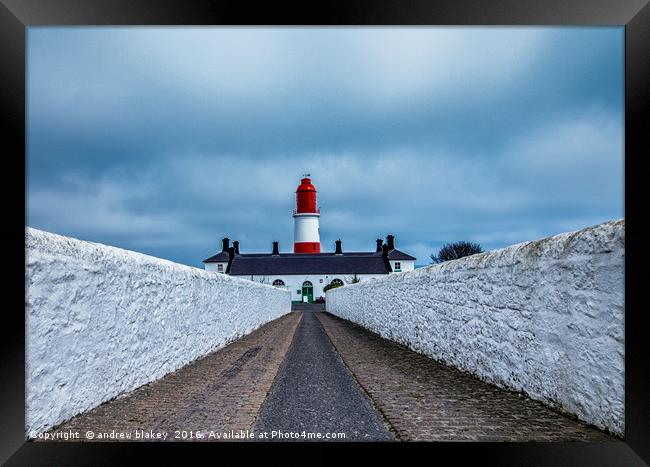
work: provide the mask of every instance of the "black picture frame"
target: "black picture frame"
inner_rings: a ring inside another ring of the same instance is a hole
[[[0,461],[12,465],[112,465],[129,461],[136,454],[146,454],[151,462],[156,457],[170,461],[172,444],[44,443],[25,442],[25,361],[24,278],[18,271],[25,268],[24,245],[27,203],[19,203],[21,189],[26,197],[25,60],[27,27],[41,25],[531,25],[625,25],[625,213],[626,222],[625,361],[625,415],[626,433],[624,441],[605,443],[434,443],[372,444],[372,452],[381,455],[387,450],[424,449],[426,457],[452,455],[455,462],[472,459],[500,465],[643,465],[650,462],[650,410],[648,402],[650,387],[649,351],[645,313],[640,293],[644,288],[647,246],[644,251],[641,227],[647,181],[641,165],[648,152],[647,118],[650,95],[648,88],[650,69],[650,7],[646,0],[483,0],[369,0],[361,1],[339,0],[317,3],[284,4],[260,1],[253,9],[247,2],[198,0],[0,0],[0,85],[2,100],[3,156],[3,220],[0,230],[5,247],[7,273],[2,281],[3,297],[12,299],[4,308],[0,361],[1,400],[0,437]],[[218,462],[224,450],[249,449],[251,445],[194,445],[173,443],[173,452],[183,456],[219,450]],[[288,456],[287,446],[274,444],[266,446]],[[352,445],[341,443],[335,447],[346,449]]]

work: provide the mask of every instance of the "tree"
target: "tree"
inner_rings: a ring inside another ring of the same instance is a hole
[[[482,248],[479,243],[463,241],[459,241],[457,242],[445,244],[439,251],[437,255],[435,254],[430,255],[433,263],[439,263],[464,257],[483,252]]]
[[[361,280],[356,273],[352,276],[350,276],[346,277],[347,282],[351,284],[358,283],[361,281]]]

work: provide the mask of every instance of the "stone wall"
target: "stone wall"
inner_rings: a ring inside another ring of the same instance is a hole
[[[389,339],[504,388],[520,391],[619,436],[624,434],[624,251],[625,223],[621,220],[536,241],[526,242],[505,248],[331,290],[326,295],[327,311],[342,318],[355,322]]]
[[[45,430],[118,395],[157,379],[285,314],[290,312],[290,295],[287,291],[237,278],[209,272],[129,251],[61,236],[29,228],[26,234],[26,433]]]

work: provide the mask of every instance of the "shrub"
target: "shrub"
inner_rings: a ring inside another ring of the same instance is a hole
[[[459,241],[453,243],[445,244],[439,251],[437,255],[433,254],[430,257],[434,263],[439,263],[464,257],[483,252],[482,247],[478,243],[463,241]]]
[[[343,286],[341,285],[343,284],[335,284],[329,283],[331,284],[327,284],[323,289],[325,293],[326,292],[331,289],[332,289]]]

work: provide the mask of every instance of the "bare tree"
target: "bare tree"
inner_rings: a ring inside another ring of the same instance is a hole
[[[433,263],[439,263],[464,257],[483,252],[482,248],[479,243],[462,241],[446,244],[439,250],[438,254],[434,254],[430,255]]]
[[[346,277],[346,281],[351,284],[357,283],[361,281],[361,280],[356,273],[352,276],[350,276]]]

